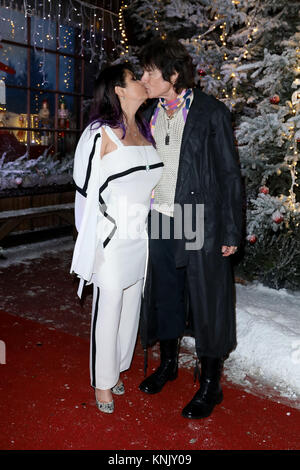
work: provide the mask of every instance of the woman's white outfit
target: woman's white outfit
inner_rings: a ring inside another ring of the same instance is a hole
[[[73,175],[76,186],[75,213],[75,220],[78,233],[73,255],[71,271],[76,273],[80,279],[79,296],[85,282],[94,286],[91,332],[90,367],[92,386],[102,389],[109,389],[117,383],[120,372],[129,368],[131,362],[137,335],[141,297],[146,266],[148,241],[146,228],[147,216],[149,211],[152,191],[161,177],[163,164],[153,146],[125,146],[108,126],[93,129],[89,125],[83,133],[76,148]],[[116,149],[100,158],[102,128],[116,145]]]

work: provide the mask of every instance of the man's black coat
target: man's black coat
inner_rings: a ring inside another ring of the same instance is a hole
[[[186,266],[187,278],[187,305],[189,324],[196,341],[197,356],[225,357],[236,345],[236,336],[234,304],[234,285],[230,257],[222,257],[221,245],[238,246],[241,240],[242,220],[242,197],[241,176],[236,153],[232,128],[231,113],[223,103],[195,88],[194,96],[184,129],[181,147],[175,197],[175,203],[182,207],[186,204],[193,205],[204,204],[204,243],[202,248],[197,250],[186,250],[186,239],[176,240],[176,250],[175,257],[177,267]],[[141,312],[140,332],[143,349],[157,341],[156,333],[155,302],[151,295],[151,257],[150,255]],[[149,121],[157,104],[156,100],[145,112],[145,118]]]

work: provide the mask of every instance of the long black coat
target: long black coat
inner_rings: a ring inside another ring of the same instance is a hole
[[[176,263],[178,267],[187,265],[187,287],[186,292],[188,316],[188,326],[195,338],[198,357],[202,356],[225,357],[236,345],[236,336],[234,304],[234,284],[230,257],[222,257],[221,245],[238,246],[241,240],[242,220],[242,195],[241,176],[236,154],[232,129],[231,113],[223,103],[195,88],[193,101],[189,111],[183,134],[175,195],[175,203],[180,205],[189,204],[204,204],[204,243],[201,249],[187,251],[185,243],[191,240],[176,240]],[[150,255],[141,312],[140,335],[144,349],[156,342],[156,323],[154,301],[151,295],[151,257]],[[150,119],[157,104],[157,100],[145,112],[146,119]]]

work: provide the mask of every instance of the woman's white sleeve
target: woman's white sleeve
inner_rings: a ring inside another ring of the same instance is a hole
[[[79,232],[83,216],[86,202],[86,197],[85,197],[77,191],[76,190],[75,197],[75,225],[78,232]]]

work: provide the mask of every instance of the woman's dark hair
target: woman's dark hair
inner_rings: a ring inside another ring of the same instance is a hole
[[[125,117],[120,104],[119,98],[115,92],[115,86],[126,87],[125,78],[126,72],[127,70],[134,73],[132,66],[127,62],[125,63],[109,66],[102,70],[95,82],[94,89],[94,97],[89,118],[89,122],[92,129],[95,126],[101,127],[103,125],[107,125],[113,128],[122,128],[123,134],[122,138],[124,138],[126,134],[126,129],[124,119]],[[136,122],[140,131],[145,138],[154,145],[154,140],[151,133],[149,125],[143,117],[141,113],[137,110],[136,117]]]
[[[147,70],[155,67],[159,69],[162,73],[164,80],[170,82],[170,77],[176,72],[178,72],[178,77],[173,87],[178,94],[184,89],[194,87],[194,67],[191,56],[188,53],[186,49],[180,42],[175,39],[164,39],[156,38],[143,47],[139,55],[140,65]]]

